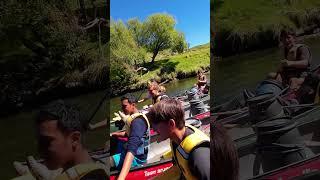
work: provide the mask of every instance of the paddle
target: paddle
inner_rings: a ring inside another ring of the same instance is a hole
[[[109,94],[107,92],[102,99],[100,101],[91,115],[87,120],[88,121],[85,121],[83,125],[85,130],[86,129],[87,129],[89,124],[100,108],[103,103],[107,98]]]

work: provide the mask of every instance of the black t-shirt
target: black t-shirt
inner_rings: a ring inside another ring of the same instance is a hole
[[[208,143],[208,145],[202,144],[194,149],[190,154],[189,158],[188,163],[190,170],[194,176],[201,180],[209,180],[210,178],[210,147]],[[186,129],[185,135],[187,136],[194,133],[191,129],[187,128]],[[173,150],[174,154],[176,151],[175,151],[178,146],[175,142],[172,143],[174,151]]]

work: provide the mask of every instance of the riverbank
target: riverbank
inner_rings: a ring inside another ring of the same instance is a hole
[[[26,84],[15,89],[5,88],[1,89],[3,94],[1,101],[2,110],[0,112],[0,116],[6,116],[22,110],[26,110],[34,108],[53,99],[79,96],[79,95],[102,90],[106,90],[108,87],[108,72],[107,63],[103,62],[99,62],[91,65],[85,71],[79,72],[71,72],[59,77],[53,78],[41,83],[42,85],[38,88],[31,88]],[[189,50],[184,53],[180,54],[160,56],[160,58],[156,60],[154,64],[148,63],[144,65],[148,70],[148,72],[144,73],[137,72],[138,75],[137,82],[133,84],[111,92],[110,97],[118,96],[128,92],[132,92],[144,89],[147,85],[147,81],[153,78],[160,82],[166,81],[167,82],[183,79],[196,76],[197,71],[201,69],[205,71],[210,71],[210,47],[209,43],[189,49]],[[19,87],[13,83],[19,83],[8,79],[7,86],[10,87]],[[32,76],[31,79],[38,76]]]
[[[303,35],[313,34],[319,32],[320,12],[320,2],[316,0],[307,0],[303,1],[299,0],[274,1],[258,0],[245,0],[241,1],[232,0],[228,1],[217,1],[215,6],[211,10],[214,15],[214,24],[218,24],[213,31],[215,35],[212,50],[216,56],[226,57],[246,52],[250,52],[258,50],[265,49],[277,46],[279,41],[279,34],[282,28],[291,28],[297,31],[298,34]]]
[[[304,43],[304,41],[307,41],[315,39],[320,39],[320,32],[317,32],[317,33],[306,35],[301,35],[297,37],[298,42]],[[214,57],[214,62],[219,62],[224,60],[224,58],[220,56],[214,56],[213,59]],[[249,53],[253,53],[256,51],[249,51],[251,52],[247,52]],[[261,49],[264,50],[269,49],[267,48],[265,49]],[[229,55],[228,57],[230,57]]]
[[[154,79],[160,82],[165,82],[167,83],[171,81],[179,80],[196,76],[198,70],[209,71],[210,69],[210,44],[209,43],[194,47],[185,52],[181,54],[172,55],[168,56],[163,56],[162,58],[155,61],[154,64],[150,63],[143,64],[143,67],[147,69],[147,72],[141,73],[143,72],[136,72],[139,74],[136,82],[121,89],[114,90],[111,95],[112,97],[121,95],[130,92],[141,90],[147,87],[147,83],[150,79]]]

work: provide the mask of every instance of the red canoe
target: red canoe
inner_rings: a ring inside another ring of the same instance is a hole
[[[163,160],[164,159],[161,160],[156,162],[150,163],[140,167],[132,168],[128,174],[126,178],[128,180],[133,180],[140,179],[138,180],[148,179],[154,177],[158,175],[169,168],[173,165],[171,159]],[[210,112],[204,112],[206,113],[199,114],[193,117],[193,119],[196,119],[201,121],[202,123],[201,127],[209,132],[210,128],[210,116]],[[115,180],[118,175],[119,175],[119,171],[115,170],[111,172],[110,180]],[[155,142],[157,136],[157,132],[152,131],[152,138],[151,142]],[[211,120],[215,120],[213,119],[211,119]]]

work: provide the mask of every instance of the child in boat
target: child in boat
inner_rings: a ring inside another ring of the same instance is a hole
[[[131,167],[135,167],[140,166],[146,162],[150,140],[150,127],[149,122],[146,116],[138,111],[136,105],[137,99],[131,94],[127,94],[121,98],[122,109],[124,113],[119,113],[123,121],[125,122],[126,130],[122,132],[115,132],[110,135],[116,137],[128,137],[128,141],[126,147],[122,149],[120,153],[113,155],[110,159],[110,168],[116,168],[121,170],[119,175],[118,180],[122,180],[125,179]]]
[[[180,172],[180,176],[186,179],[201,179],[210,180],[210,158],[207,156],[210,155],[210,139],[207,135],[196,128],[189,125],[185,125],[184,110],[181,104],[178,100],[168,98],[161,101],[157,103],[152,107],[147,115],[155,131],[159,132],[159,141],[166,140],[164,139],[170,138],[171,142],[171,149],[175,165],[165,172],[158,177],[160,179],[168,179],[173,178],[171,173]]]

